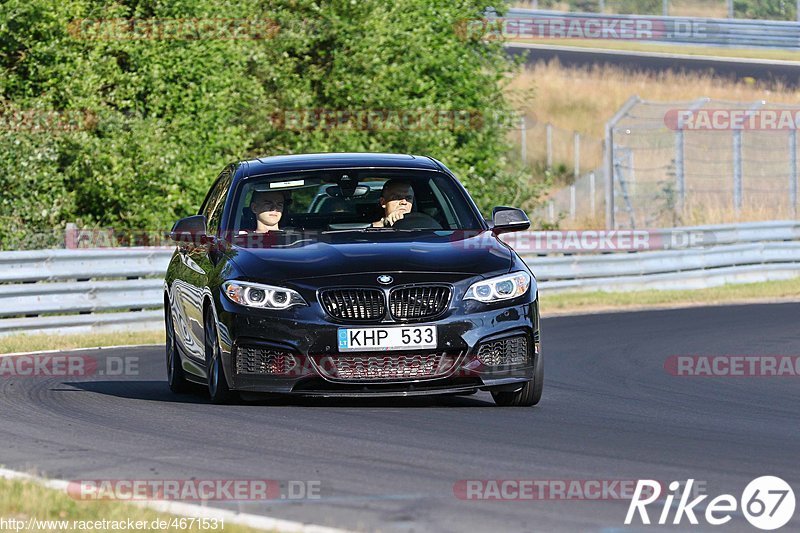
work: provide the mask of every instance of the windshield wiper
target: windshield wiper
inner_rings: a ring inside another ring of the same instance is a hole
[[[365,228],[350,228],[346,229],[326,230],[322,231],[321,234],[341,233],[352,232],[363,232],[380,231],[384,231],[394,229],[392,228],[382,228],[369,226]]]

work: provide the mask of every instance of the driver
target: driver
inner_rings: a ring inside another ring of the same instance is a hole
[[[252,196],[250,204],[250,208],[256,217],[256,233],[265,233],[271,231],[279,231],[278,225],[282,217],[286,203],[287,203],[283,193],[275,191],[255,191]]]
[[[383,185],[381,197],[379,201],[381,206],[384,210],[384,217],[372,224],[373,227],[389,227],[402,218],[407,214],[411,212],[414,200],[414,192],[410,182],[402,179],[390,179]]]

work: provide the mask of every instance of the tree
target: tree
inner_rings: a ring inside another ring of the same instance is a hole
[[[18,242],[21,236],[76,221],[80,224],[132,228],[166,228],[177,218],[195,212],[212,180],[227,162],[251,156],[324,151],[390,151],[430,154],[443,160],[458,174],[484,209],[511,199],[527,184],[519,167],[509,161],[508,122],[512,109],[502,90],[516,67],[498,43],[462,31],[466,20],[481,18],[489,3],[473,0],[359,0],[288,0],[182,1],[133,0],[90,2],[60,2],[56,0],[9,0],[0,5],[0,101],[6,108],[0,139],[0,246]],[[308,110],[357,111],[381,110],[404,113],[466,112],[479,118],[468,127],[380,128],[332,128],[322,123],[297,130],[274,118]],[[33,127],[8,119],[20,115],[28,117],[56,116],[56,126]],[[151,37],[182,18],[185,26],[170,39]],[[227,38],[243,28],[246,39]]]

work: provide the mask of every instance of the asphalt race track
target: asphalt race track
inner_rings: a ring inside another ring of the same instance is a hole
[[[545,397],[537,408],[496,408],[488,393],[438,399],[305,401],[214,406],[201,396],[173,396],[165,386],[163,349],[155,347],[84,352],[100,359],[125,356],[139,358],[139,376],[79,378],[0,377],[0,463],[7,468],[39,472],[58,479],[234,479],[319,480],[321,499],[216,505],[274,517],[358,530],[407,531],[639,531],[646,528],[623,526],[629,501],[464,501],[453,495],[458,480],[637,480],[702,480],[709,495],[732,494],[738,499],[749,480],[765,475],[779,475],[797,490],[800,486],[800,377],[675,377],[663,368],[669,355],[800,355],[800,304],[792,303],[552,318],[543,321],[543,349],[547,357]],[[692,530],[756,531],[739,512],[728,525],[717,529],[703,522]],[[798,530],[800,509],[786,528]],[[662,509],[652,504],[651,519],[656,520]],[[670,530],[666,525],[647,530]]]

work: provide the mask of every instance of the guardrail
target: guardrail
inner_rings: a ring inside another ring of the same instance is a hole
[[[584,21],[580,26],[596,27],[592,25],[587,26],[585,21],[592,21],[596,24],[612,24],[616,21],[630,21],[637,28],[651,28],[645,40],[649,42],[670,43],[688,45],[734,47],[754,47],[800,50],[800,22],[682,17],[582,13],[512,8],[507,11],[504,18],[513,19],[534,18],[544,23],[548,20],[566,22],[564,37],[569,37],[569,21]],[[574,37],[581,38],[581,34],[575,33]]]
[[[0,336],[18,333],[77,333],[95,331],[159,329],[163,327],[163,277],[173,249],[161,248],[110,248],[95,249],[0,252]],[[537,277],[542,294],[567,291],[631,291],[647,289],[694,289],[734,283],[787,279],[800,276],[800,221],[779,221],[762,223],[689,227],[642,232],[665,249],[654,251],[619,251],[612,253],[589,253],[585,250],[539,250],[534,252],[518,249]],[[547,242],[553,232],[527,232],[513,235],[517,242]],[[678,245],[694,247],[673,250]]]
[[[163,304],[163,278],[173,249],[155,248],[109,248],[105,249],[17,251],[0,252],[0,336],[19,333],[82,333],[102,331],[157,329],[163,327],[163,312],[159,309]]]

